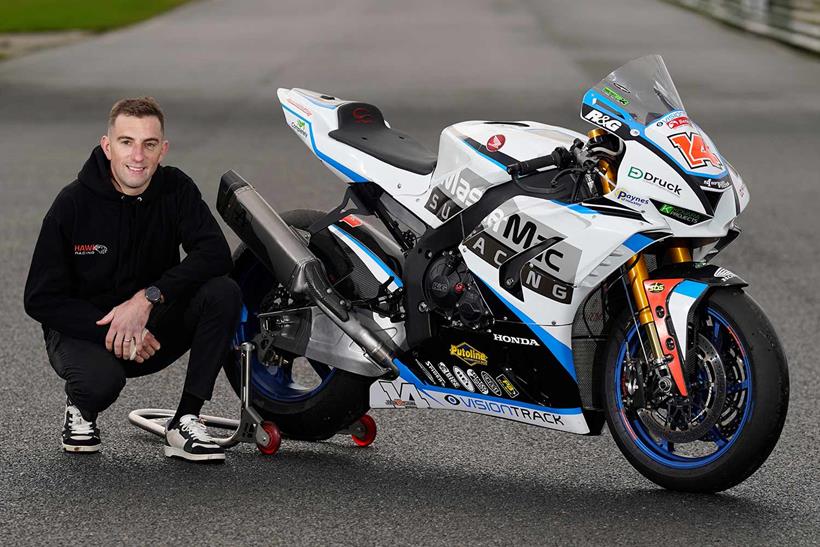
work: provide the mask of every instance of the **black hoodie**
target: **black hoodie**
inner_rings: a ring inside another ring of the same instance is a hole
[[[178,168],[159,166],[147,188],[140,196],[127,196],[116,190],[111,180],[110,163],[99,145],[94,150],[74,181],[60,192],[45,217],[35,248],[25,289],[24,302],[26,312],[46,328],[51,328],[69,336],[103,343],[109,327],[95,325],[110,310],[133,296],[139,290],[155,284],[161,291],[166,303],[191,295],[208,279],[227,274],[232,266],[230,251],[224,236],[194,182]],[[180,262],[180,244],[187,256]]]

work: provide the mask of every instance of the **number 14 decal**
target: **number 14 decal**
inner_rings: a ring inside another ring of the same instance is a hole
[[[694,169],[704,167],[710,164],[718,169],[724,167],[718,156],[709,147],[706,142],[700,134],[696,132],[685,132],[669,136],[668,138],[672,145],[682,153],[690,168]]]

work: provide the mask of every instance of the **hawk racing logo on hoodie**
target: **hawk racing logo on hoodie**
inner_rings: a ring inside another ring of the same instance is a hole
[[[107,246],[100,244],[74,244],[74,255],[89,255],[98,254],[102,255],[106,254],[108,250]]]

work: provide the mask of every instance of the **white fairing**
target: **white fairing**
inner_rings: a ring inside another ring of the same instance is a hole
[[[733,227],[736,216],[748,205],[748,191],[737,173],[717,152],[713,142],[681,110],[672,112],[645,127],[626,116],[617,118],[618,106],[591,90],[585,98],[586,119],[620,135],[626,144],[614,190],[593,204],[574,204],[523,195],[513,196],[485,217],[481,225],[458,246],[468,269],[488,286],[509,309],[509,318],[528,324],[539,343],[549,348],[569,374],[576,379],[572,350],[572,325],[579,307],[593,290],[637,253],[666,237],[703,238],[704,248],[695,250],[695,258],[704,254]],[[511,181],[503,161],[521,161],[544,155],[586,137],[573,131],[535,122],[462,122],[446,128],[441,134],[436,167],[431,174],[421,175],[395,167],[330,137],[328,133],[338,128],[337,109],[344,101],[301,89],[278,89],[287,124],[334,173],[347,182],[374,182],[431,228],[437,228],[480,200],[488,188]],[[543,427],[581,433],[589,431],[580,409],[560,409],[544,414],[543,409],[491,396],[491,385],[458,370],[450,382],[454,389],[427,386],[399,362],[400,377],[392,382],[378,381],[371,386],[370,403],[373,408],[443,408],[498,416]],[[556,241],[522,266],[519,289],[508,291],[502,264],[518,253],[552,237]],[[392,274],[346,234],[336,229],[333,234],[353,250],[381,282]],[[675,293],[670,306],[676,332],[685,333],[686,315],[695,300],[690,295]],[[434,364],[418,364],[430,379],[442,373]],[[599,110],[609,104],[606,126]],[[717,205],[704,206],[704,195]],[[396,278],[390,289],[397,289],[402,282]]]
[[[669,311],[677,338],[682,358],[687,359],[687,349],[689,345],[687,339],[687,319],[690,311],[707,287],[705,284],[693,282],[687,280],[680,283],[671,293],[668,300],[668,307]]]
[[[437,166],[432,175],[431,186],[425,193],[407,206],[430,226],[437,227],[455,214],[477,202],[488,188],[511,180],[506,167],[487,153],[482,154],[467,142],[483,147],[486,153],[488,145],[496,137],[494,150],[517,160],[523,160],[539,156],[560,146],[568,147],[574,139],[584,137],[570,130],[530,121],[506,124],[495,122],[470,121],[458,123],[447,128],[441,134]],[[495,149],[501,141],[501,146]]]
[[[552,409],[484,395],[480,393],[466,393],[445,388],[432,387],[419,382],[407,368],[401,367],[403,371],[402,377],[392,381],[377,381],[372,384],[370,390],[370,408],[402,408],[456,410],[498,417],[535,426],[580,434],[589,433],[589,429],[580,409]],[[423,365],[421,370],[427,370]]]

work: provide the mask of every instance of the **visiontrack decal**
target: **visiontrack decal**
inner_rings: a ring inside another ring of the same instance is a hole
[[[438,409],[464,411],[498,417],[537,426],[581,434],[590,432],[580,408],[556,408],[544,407],[503,399],[481,393],[458,392],[442,388],[415,386],[411,380],[401,377],[393,381],[377,381],[371,386],[370,395],[371,408],[416,409]]]

